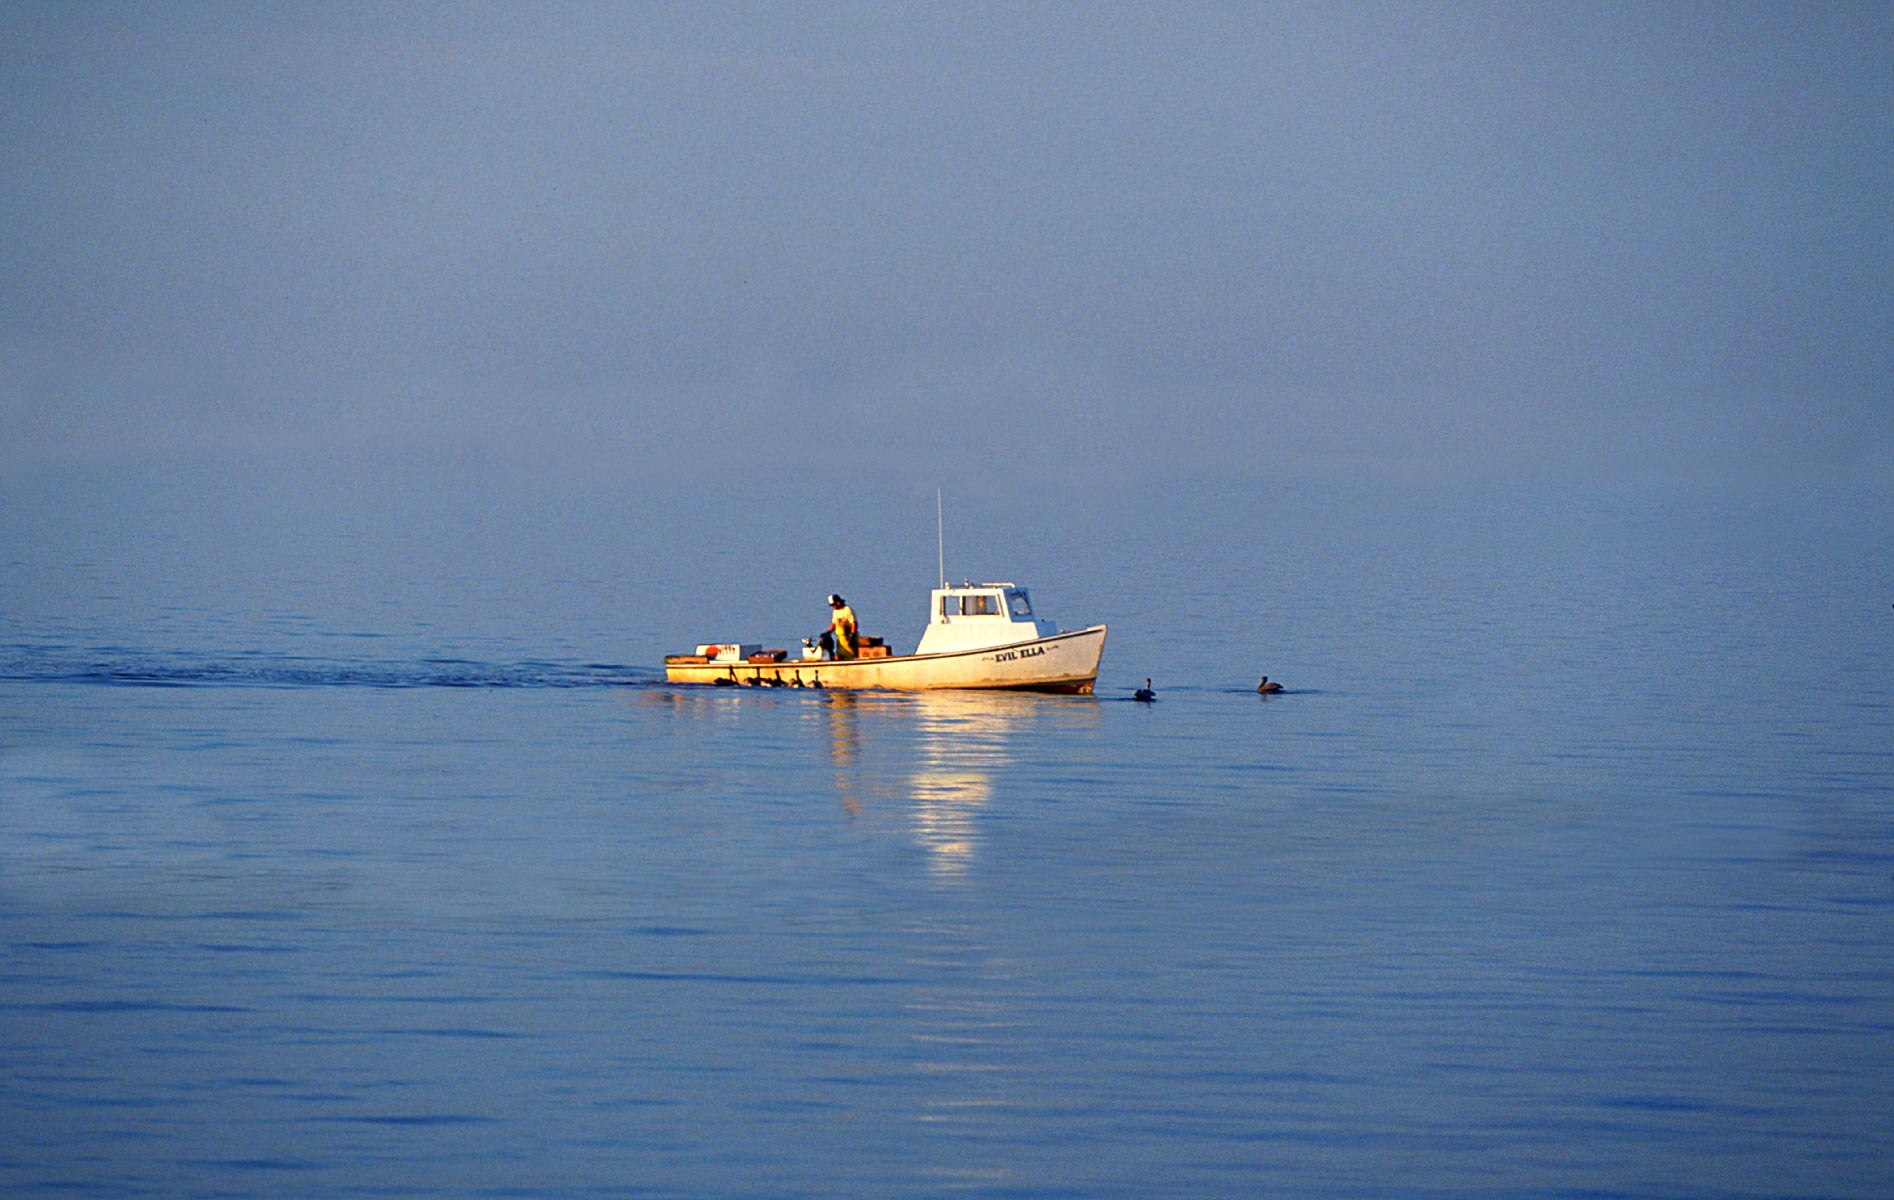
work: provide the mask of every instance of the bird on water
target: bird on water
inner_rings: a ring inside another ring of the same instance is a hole
[[[1271,682],[1267,675],[1263,675],[1256,690],[1261,694],[1269,694],[1283,692],[1282,684]]]
[[[1151,679],[1147,678],[1144,687],[1134,692],[1133,699],[1142,702],[1153,702],[1157,698],[1151,687]]]

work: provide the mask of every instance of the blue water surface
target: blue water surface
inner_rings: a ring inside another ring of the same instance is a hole
[[[1125,497],[1008,496],[951,507],[950,571],[1017,579],[1064,625],[1112,625],[1096,697],[858,694],[665,686],[658,657],[702,639],[788,642],[820,625],[824,594],[844,590],[871,631],[911,645],[935,574],[932,498],[893,493],[860,507],[917,516],[867,549],[812,538],[778,497],[424,498],[394,490],[308,512],[247,484],[242,505],[206,503],[203,479],[17,485],[9,500],[0,616],[0,1195],[28,1196],[1882,1197],[1894,1174],[1894,542],[1881,498],[1203,483]],[[1149,675],[1160,700],[1127,699]],[[1290,691],[1258,697],[1264,671]]]

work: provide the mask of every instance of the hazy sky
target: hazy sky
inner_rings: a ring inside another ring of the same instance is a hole
[[[12,473],[156,454],[426,453],[469,446],[555,471],[675,472],[694,455],[773,454],[816,477],[896,462],[923,478],[977,468],[1060,478],[1215,471],[1894,474],[1894,6],[1830,4],[893,5],[15,4],[0,9],[0,465]]]

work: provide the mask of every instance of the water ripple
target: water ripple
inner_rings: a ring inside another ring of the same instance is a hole
[[[329,658],[256,653],[222,656],[108,647],[93,649],[15,644],[0,648],[0,681],[82,684],[130,687],[354,687],[392,689],[413,688],[562,688],[651,686],[659,681],[654,670],[623,664],[532,659],[510,662],[489,662],[443,657],[400,659]]]

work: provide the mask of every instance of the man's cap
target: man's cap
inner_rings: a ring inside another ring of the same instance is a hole
[[[831,606],[840,606],[845,604],[843,598],[835,594],[830,594],[827,599]]]

